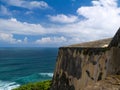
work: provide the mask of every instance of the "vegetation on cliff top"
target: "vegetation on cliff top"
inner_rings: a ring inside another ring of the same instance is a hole
[[[25,84],[27,85],[23,85],[18,88],[12,90],[49,90],[50,89],[51,81],[52,80],[48,80],[46,81],[40,82]]]

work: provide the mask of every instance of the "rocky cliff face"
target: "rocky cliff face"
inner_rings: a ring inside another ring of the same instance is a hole
[[[120,75],[109,75],[111,76],[107,76],[104,80],[98,81],[99,82],[89,84],[88,86],[83,89],[84,90],[120,90]]]
[[[59,51],[56,64],[56,68],[55,69],[53,78],[52,83],[51,90],[84,90],[82,89],[88,90],[84,88],[92,83],[95,83],[101,81],[101,80],[105,80],[106,77],[110,75],[120,75],[120,50],[119,45],[120,37],[119,33],[120,31],[119,29],[117,33],[111,42],[109,46],[110,47],[94,47],[96,48],[88,47],[89,48],[85,47],[63,47],[59,48]],[[94,90],[98,90],[100,89],[96,89]],[[117,39],[115,38],[116,36],[117,38]]]

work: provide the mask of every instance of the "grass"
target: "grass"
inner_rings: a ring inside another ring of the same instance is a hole
[[[34,83],[30,83],[25,85],[23,85],[15,89],[12,90],[49,90],[50,89],[51,81],[52,80],[48,80],[46,81],[38,82]]]

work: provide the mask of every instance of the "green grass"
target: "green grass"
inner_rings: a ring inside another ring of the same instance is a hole
[[[23,85],[15,89],[12,90],[49,90],[50,89],[51,81],[52,80],[48,80],[46,81],[40,82],[25,84],[27,85]]]

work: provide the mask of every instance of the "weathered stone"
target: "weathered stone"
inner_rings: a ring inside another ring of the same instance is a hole
[[[120,27],[119,29],[113,38],[108,47],[110,48],[113,47],[120,47]]]
[[[107,77],[103,80],[99,81],[98,82],[89,84],[88,86],[82,89],[83,90],[120,90],[120,75],[112,75]]]
[[[111,39],[106,39],[101,41],[101,40],[90,43],[91,44],[87,43],[85,44],[93,45],[93,47],[80,47],[73,45],[75,47],[70,46],[71,47],[60,47],[58,55],[56,65],[52,82],[51,90],[116,90],[120,90],[119,84],[120,86],[120,80],[117,79],[119,78],[116,78],[116,75],[120,75],[120,35],[120,28],[114,37],[111,42],[108,40],[111,40]],[[113,80],[113,82],[117,82],[117,84],[113,85],[113,83],[107,83]],[[104,44],[105,44],[109,44],[107,43],[110,42],[111,43],[107,46],[109,47],[103,47]],[[88,46],[84,44],[80,44],[80,46]],[[98,48],[96,45],[100,44]],[[110,88],[108,89],[107,89],[107,85]],[[109,75],[113,75],[109,77],[108,77]],[[95,42],[95,47],[94,48],[94,44]],[[105,43],[103,44],[102,45],[102,42]],[[102,46],[100,46],[101,44]],[[115,76],[113,76],[114,74]],[[118,80],[118,82],[116,81]]]

